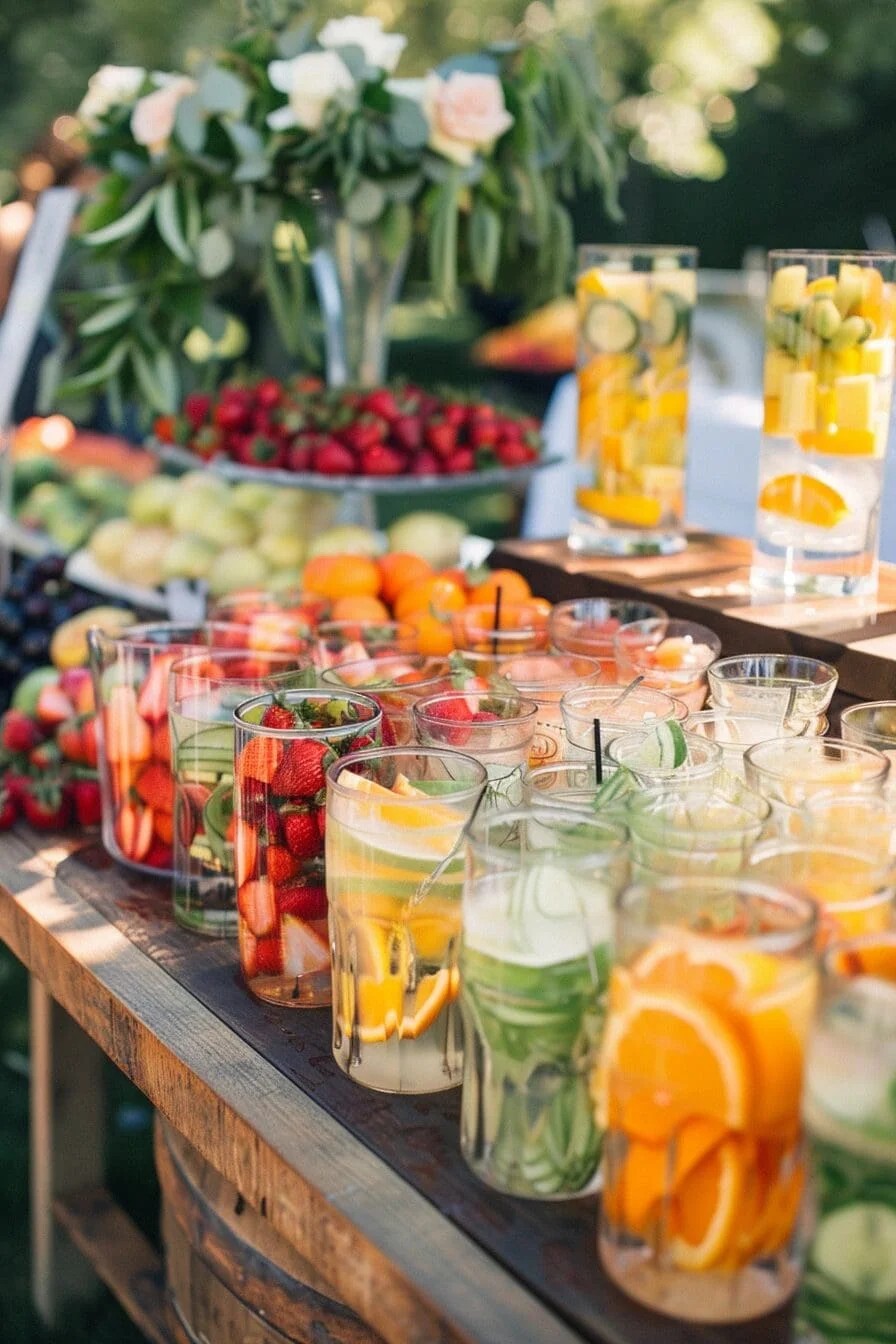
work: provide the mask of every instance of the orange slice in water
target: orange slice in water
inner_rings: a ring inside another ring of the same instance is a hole
[[[693,1271],[708,1270],[724,1259],[735,1239],[742,1215],[747,1170],[742,1140],[732,1137],[723,1141],[698,1162],[679,1187],[670,1219],[673,1232],[670,1249],[673,1261],[678,1268]]]
[[[445,1006],[456,998],[459,990],[459,973],[457,969],[443,967],[438,972],[422,977],[416,989],[413,1017],[406,1015],[400,1025],[400,1036],[404,1039],[416,1039],[432,1026]]]
[[[658,524],[662,515],[663,504],[661,500],[644,495],[630,494],[615,495],[589,487],[579,487],[576,492],[576,502],[583,509],[606,518],[611,521],[636,527],[653,527]]]
[[[793,473],[775,477],[764,485],[759,494],[759,507],[764,510],[811,526],[822,528],[833,528],[849,514],[849,508],[841,494],[831,486],[815,477],[802,473]]]

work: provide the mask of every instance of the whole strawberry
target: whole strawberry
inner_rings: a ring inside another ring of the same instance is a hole
[[[0,745],[8,751],[16,754],[29,752],[42,740],[43,736],[36,722],[20,710],[10,709],[0,717]]]
[[[289,744],[272,779],[271,788],[273,793],[282,797],[295,798],[312,798],[325,787],[325,771],[330,749],[325,743],[308,739],[300,739]]]
[[[273,703],[267,706],[262,714],[261,725],[267,727],[278,729],[292,729],[298,726],[300,720],[293,710],[280,699],[275,697]]]
[[[102,812],[100,790],[98,779],[94,777],[84,777],[74,779],[71,788],[75,817],[79,825],[86,827],[96,826],[100,824]]]
[[[325,887],[321,885],[306,885],[296,882],[280,888],[277,893],[277,904],[281,914],[288,914],[304,920],[323,919],[327,914],[327,899]]]
[[[56,781],[44,782],[32,780],[22,799],[22,807],[25,819],[34,829],[45,830],[62,830],[71,821],[71,803],[68,795]]]
[[[0,830],[7,830],[14,824],[19,815],[19,808],[14,796],[4,787],[0,785]]]
[[[357,460],[355,455],[349,448],[332,438],[328,437],[327,442],[321,446],[312,450],[311,459],[312,468],[319,473],[327,475],[334,475],[355,474],[357,470]]]
[[[286,846],[293,857],[300,860],[315,857],[320,851],[321,839],[315,816],[311,811],[288,811],[284,810],[281,814],[281,823]]]
[[[193,432],[197,432],[207,421],[211,407],[211,399],[210,395],[193,392],[185,398],[183,406],[183,413]]]

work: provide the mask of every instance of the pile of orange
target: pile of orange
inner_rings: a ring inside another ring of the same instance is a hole
[[[615,967],[610,988],[610,1015],[593,1087],[599,1118],[617,1138],[607,1144],[604,1202],[607,1217],[618,1227],[654,1246],[680,1270],[737,1270],[759,1255],[774,1255],[787,1244],[796,1223],[806,1177],[799,1141],[804,1045],[814,1006],[815,982],[811,971],[790,959],[747,950],[723,952],[696,936],[688,940],[659,939],[629,967]]]
[[[444,656],[454,648],[450,618],[469,605],[493,604],[500,587],[502,603],[532,602],[547,615],[551,605],[544,599],[533,598],[527,579],[512,569],[497,569],[480,581],[471,584],[464,570],[457,568],[435,570],[424,558],[411,552],[390,552],[376,559],[361,555],[335,554],[315,557],[306,564],[301,585],[305,591],[330,599],[332,620],[376,622],[394,619],[414,627],[419,653]]]

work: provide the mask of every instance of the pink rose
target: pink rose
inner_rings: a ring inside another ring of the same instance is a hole
[[[454,71],[445,80],[434,74],[426,81],[426,108],[431,124],[430,146],[438,152],[462,165],[471,163],[477,150],[490,149],[494,142],[512,126],[513,118],[506,109],[501,83],[497,76]]]
[[[195,81],[185,76],[167,76],[154,76],[165,80],[162,86],[138,100],[133,110],[130,123],[132,135],[137,143],[148,147],[153,156],[164,153],[174,129],[177,106],[182,99],[195,91],[197,87]]]

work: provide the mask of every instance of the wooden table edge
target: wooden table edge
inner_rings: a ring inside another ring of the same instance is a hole
[[[332,1285],[335,1293],[390,1344],[495,1344],[499,1340],[553,1344],[571,1344],[582,1339],[407,1183],[241,1039],[55,875],[56,865],[72,847],[52,839],[35,852],[23,834],[6,833],[0,849],[0,937],[100,1048],[195,1147]]]

